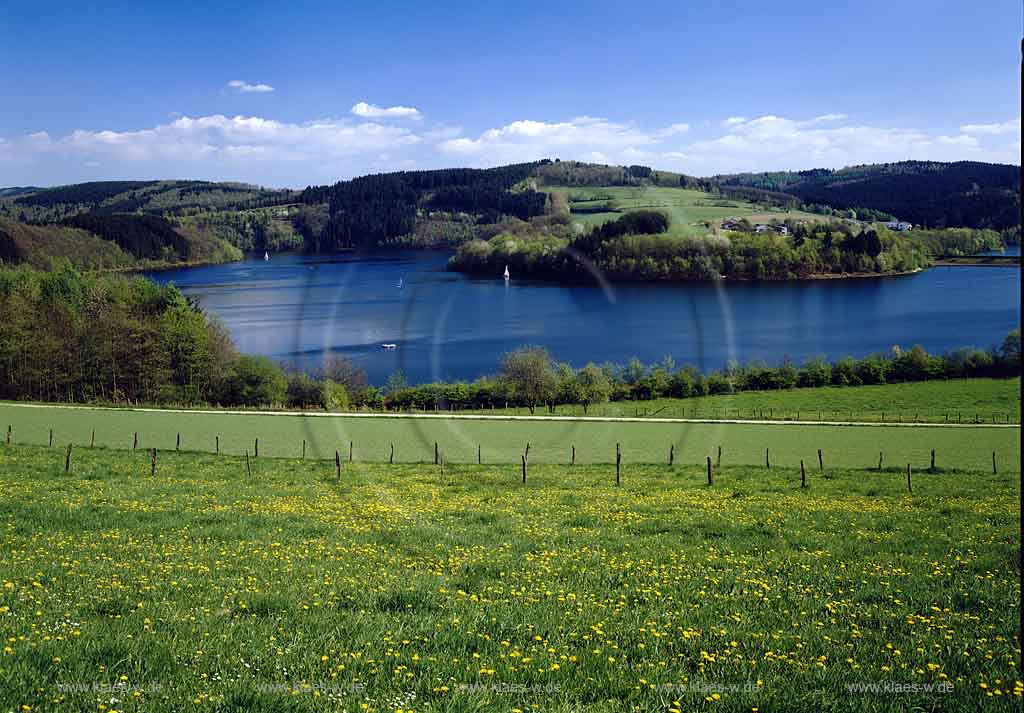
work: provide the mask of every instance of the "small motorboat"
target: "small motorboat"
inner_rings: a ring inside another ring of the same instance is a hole
[[[397,348],[397,344],[393,343],[385,343],[381,345],[384,350],[394,350]]]

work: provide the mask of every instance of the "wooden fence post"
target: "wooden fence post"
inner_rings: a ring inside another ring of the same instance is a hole
[[[717,451],[717,454],[716,467],[720,469],[721,465],[722,448],[719,444]]]
[[[349,454],[349,462],[353,462],[353,448],[354,446],[353,441],[350,441]]]
[[[880,451],[879,456],[878,467],[878,471],[881,472],[883,465],[883,452]]]
[[[157,464],[157,449],[152,447],[151,452],[151,476],[155,476]]]
[[[616,486],[618,487],[620,484],[621,452],[619,446],[619,444],[616,444]]]
[[[251,479],[251,468],[248,448],[245,453],[245,463],[246,467],[247,477]]]
[[[136,450],[138,445],[138,433],[134,431],[133,446],[133,450]]]
[[[436,466],[439,462],[439,449],[438,444],[435,440],[434,449],[434,463]]]
[[[176,445],[176,451],[180,450],[180,444],[181,440],[180,435],[180,431],[178,434],[177,432]]]
[[[670,444],[669,459],[669,467],[673,466],[674,462],[674,444]]]
[[[69,443],[67,448],[65,462],[65,473],[69,473],[71,465],[72,445],[73,444]]]
[[[304,460],[306,456],[306,439],[303,439],[302,444],[302,454],[301,458]]]
[[[528,441],[526,444],[525,451],[525,455],[527,459],[528,459],[530,447],[530,443]]]
[[[9,425],[6,434],[6,445],[10,445],[11,443],[12,427],[13,426]]]
[[[53,443],[53,431],[52,427],[49,431],[49,447],[52,447]]]
[[[259,446],[259,441],[258,437],[256,437],[254,443],[254,457],[258,457],[259,455],[259,451],[258,444]]]
[[[935,471],[935,451],[933,448],[931,451],[930,469],[930,473]]]
[[[806,475],[803,458],[800,462],[801,472],[801,487],[804,488],[806,487]]]
[[[707,458],[707,484],[710,488],[713,483],[712,469],[712,465],[710,455]]]
[[[817,449],[817,453],[819,462],[819,470],[823,472],[823,460],[822,451],[821,449]]]
[[[911,466],[908,462],[907,469],[907,483],[908,493],[912,495],[912,481],[911,470]]]
[[[219,455],[219,435],[216,435],[215,453]]]
[[[992,470],[993,474],[997,474],[996,461],[996,453],[994,450],[992,453]]]
[[[393,464],[394,462],[394,446],[393,441],[390,445],[389,464]]]
[[[770,468],[769,448],[766,448],[766,454],[765,452],[766,462],[766,468]]]
[[[90,448],[94,448],[95,446],[95,429],[92,429],[91,435]]]
[[[575,465],[576,455],[576,451],[574,443],[572,446],[571,461],[570,465],[574,466]]]
[[[527,479],[527,459],[525,453],[521,455],[522,465],[522,483],[525,484]]]
[[[341,468],[340,453],[336,450],[336,478],[340,483],[341,475]]]

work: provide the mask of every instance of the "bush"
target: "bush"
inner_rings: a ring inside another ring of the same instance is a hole
[[[331,411],[339,411],[347,409],[349,404],[348,392],[344,385],[330,380],[324,380],[319,384],[320,396],[320,406],[326,410]]]
[[[288,383],[283,371],[268,358],[260,356],[239,356],[232,366],[230,374],[224,385],[225,391],[220,400],[226,405],[261,406],[280,404],[285,402]]]
[[[323,393],[321,385],[305,374],[300,373],[289,376],[286,392],[287,404],[291,407],[304,408],[314,406],[323,406]]]

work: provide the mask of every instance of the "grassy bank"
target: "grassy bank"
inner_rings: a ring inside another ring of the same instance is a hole
[[[710,489],[699,467],[629,466],[616,489],[608,466],[536,466],[524,487],[511,466],[450,466],[442,477],[433,466],[346,464],[338,483],[332,462],[258,459],[249,478],[239,457],[165,453],[153,478],[146,453],[76,449],[69,475],[57,449],[0,446],[1,604],[5,643],[0,663],[0,698],[13,710],[177,711],[198,709],[264,711],[679,710],[1018,710],[1020,699],[1020,528],[1018,476],[977,472],[918,473],[909,497],[901,470],[878,473],[828,468],[800,489],[796,470],[722,467]],[[947,692],[851,693],[849,685],[893,683],[951,687]]]
[[[927,466],[934,448],[940,466],[990,470],[993,450],[1003,468],[1020,468],[1019,428],[962,428],[767,424],[627,422],[569,420],[549,421],[535,420],[333,416],[303,414],[143,411],[124,409],[71,409],[0,404],[0,427],[11,424],[14,443],[48,444],[52,428],[55,448],[72,443],[80,446],[92,443],[116,449],[132,449],[138,433],[138,449],[174,450],[179,445],[184,450],[229,453],[254,455],[257,445],[261,456],[299,457],[305,442],[308,458],[333,458],[336,450],[347,460],[350,442],[356,462],[388,461],[393,443],[397,462],[433,462],[435,442],[448,462],[476,463],[479,445],[484,463],[518,463],[525,445],[529,442],[531,463],[567,463],[574,445],[578,463],[609,463],[615,459],[615,444],[620,442],[626,463],[663,463],[674,446],[676,463],[703,463],[708,455],[716,459],[721,446],[723,464],[764,464],[767,448],[771,464],[794,467],[802,460],[816,464],[819,447],[830,466],[876,467],[880,450],[887,464]]]

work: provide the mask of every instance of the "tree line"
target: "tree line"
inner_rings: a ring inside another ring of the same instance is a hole
[[[906,351],[895,348],[888,354],[874,354],[858,360],[850,356],[831,363],[822,357],[812,358],[799,366],[788,360],[775,367],[756,361],[742,365],[732,361],[722,369],[705,374],[692,365],[677,367],[670,356],[655,364],[645,365],[635,358],[625,365],[589,363],[577,370],[565,363],[557,363],[543,347],[527,346],[504,355],[497,374],[470,382],[405,385],[401,377],[392,376],[384,389],[384,406],[396,410],[477,409],[511,406],[552,409],[558,405],[581,405],[585,413],[590,406],[610,401],[649,400],[663,397],[686,398],[742,392],[829,386],[854,386],[958,378],[984,377],[1003,378],[1021,374],[1020,331],[1014,329],[999,346],[988,349],[964,348],[933,356],[917,345]]]
[[[829,274],[880,274],[913,271],[929,265],[929,253],[913,239],[881,229],[865,229],[855,232],[847,223],[817,223],[808,225],[787,221],[787,236],[775,232],[754,234],[741,228],[724,236],[694,237],[668,234],[668,217],[656,211],[635,211],[569,240],[549,233],[511,239],[501,234],[488,241],[470,241],[459,248],[448,264],[451,270],[479,274],[499,274],[507,264],[519,274],[558,280],[589,280],[596,269],[612,280],[702,280],[727,279],[760,280],[796,279]]]

